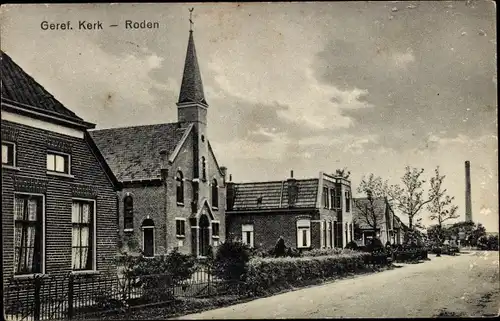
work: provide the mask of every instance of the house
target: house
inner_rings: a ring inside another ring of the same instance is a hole
[[[88,132],[95,125],[85,121],[60,103],[7,55],[1,51],[1,129],[2,151],[2,211],[3,271],[4,279],[24,279],[39,275],[93,274],[114,269],[113,259],[117,243],[117,205],[116,192],[120,186]]]
[[[209,106],[205,98],[201,74],[199,69],[192,29],[190,30],[179,98],[177,104],[178,122],[140,126],[93,130],[91,134],[100,150],[123,187],[119,195],[119,227],[122,243],[129,252],[142,254],[147,257],[165,254],[176,248],[182,253],[203,257],[207,255],[211,246],[214,250],[225,238],[225,226],[224,222],[226,197],[225,176],[225,168],[219,166],[208,137],[207,115]]]
[[[344,178],[331,176],[321,172],[317,178],[295,179],[292,171],[289,178],[281,181],[274,181],[243,183],[227,182],[227,200],[226,221],[227,237],[242,241],[251,247],[257,247],[266,250],[274,247],[278,238],[282,236],[287,247],[302,249],[344,247],[352,238],[352,206],[350,181]]]
[[[368,240],[376,237],[380,239],[383,245],[389,242],[392,244],[402,244],[404,239],[404,233],[407,229],[398,216],[394,212],[391,206],[387,200],[383,198],[376,198],[372,199],[366,198],[354,198],[353,207],[353,220],[355,232],[355,241],[360,245],[366,245]]]

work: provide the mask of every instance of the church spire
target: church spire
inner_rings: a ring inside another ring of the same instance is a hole
[[[200,103],[206,106],[207,104],[205,99],[202,81],[197,58],[193,35],[192,24],[193,26],[192,17],[192,9],[190,9],[190,24],[189,37],[184,69],[178,104],[187,103]]]

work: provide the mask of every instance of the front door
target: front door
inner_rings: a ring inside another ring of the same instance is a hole
[[[203,214],[200,218],[199,223],[199,230],[200,234],[199,243],[200,255],[203,256],[207,256],[210,244],[210,233],[209,229],[210,223],[208,218],[207,215]]]

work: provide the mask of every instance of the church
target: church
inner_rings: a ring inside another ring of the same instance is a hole
[[[211,248],[215,251],[217,246],[225,240],[226,169],[219,166],[207,136],[207,114],[209,106],[205,98],[202,80],[197,58],[192,29],[190,29],[183,75],[177,107],[178,113],[177,122],[140,126],[116,128],[91,131],[91,135],[123,189],[118,194],[118,213],[117,220],[122,247],[133,253],[142,252],[145,257],[165,254],[176,248],[182,253],[202,257],[206,256]]]

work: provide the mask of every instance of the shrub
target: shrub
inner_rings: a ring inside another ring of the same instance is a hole
[[[333,256],[314,256],[295,258],[254,258],[249,262],[246,280],[247,288],[251,294],[261,294],[267,291],[283,288],[288,288],[295,285],[300,285],[307,281],[321,280],[325,278],[330,278],[349,271],[355,271],[364,265],[364,257],[370,255],[367,253],[353,252],[349,254],[340,254]]]
[[[379,251],[382,249],[384,249],[384,246],[380,239],[376,238],[374,238],[366,247],[369,252],[378,251]]]
[[[346,245],[345,249],[350,249],[354,250],[358,249],[358,246],[356,242],[352,241],[350,242]]]
[[[305,250],[302,254],[303,257],[307,257],[326,256],[331,256],[338,255],[342,253],[343,253],[343,249],[337,248],[333,248],[329,249],[314,249],[306,251]]]
[[[288,248],[285,255],[288,257],[301,257],[302,255],[302,254],[299,250],[291,248]]]
[[[251,252],[247,245],[240,242],[226,241],[219,246],[214,261],[214,272],[216,276],[224,280],[233,281],[239,281],[244,279],[247,268],[247,264],[250,259],[250,254]]]

